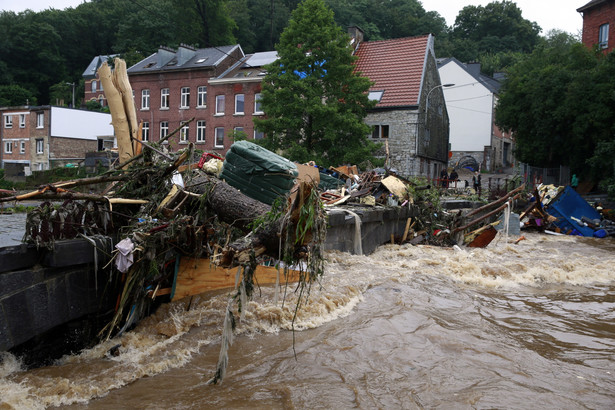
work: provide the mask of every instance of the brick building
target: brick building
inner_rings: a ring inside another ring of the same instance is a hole
[[[2,119],[0,126],[0,167],[5,169],[5,176],[13,178],[23,177],[34,171],[43,170],[72,163],[78,163],[84,160],[86,152],[113,147],[114,143],[113,129],[110,114],[51,106],[21,106],[0,108]]]
[[[593,0],[576,10],[583,15],[583,26],[582,43],[590,48],[595,46],[607,53],[611,51],[615,45],[615,35],[614,30],[610,28],[610,25],[615,24],[615,0]]]
[[[255,104],[255,95],[260,89],[260,79],[254,78],[243,69],[250,56],[245,56],[239,44],[214,48],[196,49],[182,44],[177,50],[162,47],[155,53],[131,67],[127,70],[134,95],[138,121],[142,123],[142,134],[144,140],[158,141],[176,129],[182,128],[177,136],[169,140],[170,150],[176,150],[192,141],[198,149],[224,154],[233,142],[230,137],[233,130],[242,131],[249,135],[253,135],[253,126],[251,120]]]
[[[277,58],[275,51],[245,55],[239,45],[200,49],[182,45],[176,50],[164,47],[127,70],[134,95],[138,121],[142,124],[143,140],[156,141],[177,129],[181,129],[177,136],[169,139],[169,148],[174,151],[191,142],[199,149],[224,155],[234,141],[233,134],[238,133],[249,139],[259,139],[265,136],[254,129],[254,116],[264,115],[258,102],[262,79],[265,74],[263,67]],[[371,137],[378,142],[387,142],[390,156],[388,165],[404,175],[420,175],[437,177],[441,169],[447,165],[448,143],[448,116],[444,102],[433,49],[433,35],[376,42],[363,42],[360,30],[354,27],[351,31],[358,58],[357,69],[376,83],[369,94],[380,101],[366,119],[366,123],[375,127]]]
[[[100,67],[104,62],[114,58],[119,55],[115,54],[113,55],[101,55],[94,57],[82,75],[85,87],[84,92],[84,102],[93,101],[98,101],[102,107],[107,105],[106,99],[102,85],[98,77],[97,72]]]

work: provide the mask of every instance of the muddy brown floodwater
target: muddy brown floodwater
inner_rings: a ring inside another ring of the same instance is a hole
[[[386,245],[367,257],[331,252],[324,281],[313,289],[308,304],[301,309],[292,334],[293,294],[277,306],[273,289],[264,287],[250,305],[229,352],[230,363],[222,385],[207,385],[214,373],[219,351],[222,319],[229,293],[199,296],[192,300],[166,305],[131,332],[75,355],[65,357],[52,367],[23,371],[17,358],[5,354],[0,369],[0,402],[9,408],[41,408],[56,406],[74,409],[145,408],[189,408],[208,409],[229,408],[308,409],[319,408],[398,408],[615,409],[615,242],[611,239],[593,239],[525,233],[527,239],[515,245],[500,236],[485,249]],[[108,356],[108,348],[121,343],[118,356]]]

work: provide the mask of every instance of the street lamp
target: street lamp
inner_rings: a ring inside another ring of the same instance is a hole
[[[446,83],[448,84],[443,84],[437,85],[430,89],[428,93],[426,98],[425,115],[425,119],[424,140],[423,145],[425,146],[429,145],[430,138],[429,121],[429,99],[430,95],[435,89],[454,86],[456,84],[450,83]],[[418,137],[417,135],[416,146],[416,152],[419,153],[419,146]]]
[[[75,108],[75,83],[73,82],[71,83],[67,82],[64,84],[69,85],[73,86],[72,87],[72,104],[71,108]]]
[[[426,106],[425,110],[427,113],[429,106],[429,97],[430,95],[435,89],[445,87],[450,87],[456,85],[453,83],[450,83],[446,84],[441,84],[433,87],[428,93],[426,99]]]

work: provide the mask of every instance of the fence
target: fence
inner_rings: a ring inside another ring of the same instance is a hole
[[[522,175],[527,187],[533,190],[535,186],[542,184],[561,186],[569,185],[570,181],[570,169],[566,166],[561,166],[557,168],[545,168],[533,167],[526,164],[521,164]]]

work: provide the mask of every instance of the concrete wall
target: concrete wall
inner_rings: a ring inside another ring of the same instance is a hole
[[[358,215],[361,221],[360,234],[363,253],[367,255],[375,251],[377,247],[390,242],[391,236],[402,237],[408,217],[415,217],[417,213],[416,209],[407,207],[348,208]],[[356,226],[355,217],[351,214],[341,210],[328,211],[328,222],[325,249],[342,251],[355,254],[355,239]]]
[[[38,249],[33,245],[22,245],[0,248],[0,351],[7,350],[30,340],[55,327],[82,316],[111,309],[115,301],[109,290],[109,272],[99,269],[97,273],[94,268],[94,246],[83,239],[77,240],[57,241],[52,252],[44,248]],[[102,263],[106,259],[103,252],[98,250],[98,262]],[[109,242],[106,247],[107,253],[111,251]],[[103,244],[99,242],[99,247],[106,249]]]

